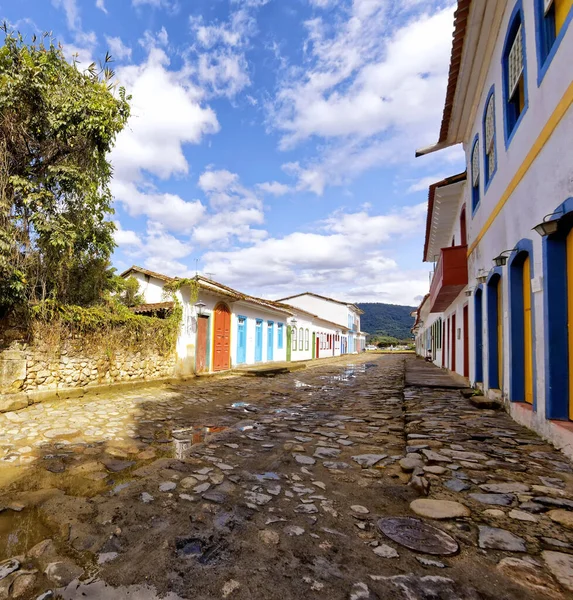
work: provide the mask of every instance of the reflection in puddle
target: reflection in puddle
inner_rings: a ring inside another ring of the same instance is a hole
[[[295,388],[312,388],[313,386],[311,385],[298,380],[295,380],[294,383],[295,384]]]
[[[6,510],[0,513],[0,561],[25,553],[36,544],[49,537],[51,533],[40,520],[37,509],[25,509],[21,512],[15,512],[11,510]]]
[[[182,459],[187,457],[192,447],[197,444],[204,442],[212,435],[225,431],[227,427],[207,425],[209,426],[197,426],[176,430],[172,432],[175,455],[176,459]]]
[[[81,583],[74,581],[63,590],[59,590],[59,593],[64,600],[74,600],[78,598],[83,598],[89,600],[121,600],[125,599],[138,600],[180,600],[184,599],[172,592],[159,596],[154,588],[146,585],[137,585],[114,587],[108,585],[102,581],[96,581],[85,583]]]
[[[332,383],[335,382],[347,382],[357,377],[357,375],[364,374],[368,368],[376,366],[375,363],[365,363],[363,364],[353,364],[347,365],[343,371],[337,375],[321,376],[320,379],[325,380]]]

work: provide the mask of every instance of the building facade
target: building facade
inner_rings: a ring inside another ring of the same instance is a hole
[[[366,346],[366,333],[360,331],[360,316],[364,312],[354,304],[344,302],[309,292],[281,299],[279,302],[287,302],[290,306],[308,311],[321,317],[337,327],[334,333],[338,339],[332,340],[328,331],[321,332],[320,341],[317,347],[317,352],[335,349],[339,346],[338,353],[347,354],[362,352]]]
[[[331,321],[326,317],[293,305],[258,298],[245,294],[199,275],[193,278],[190,283],[134,266],[120,275],[125,278],[133,277],[139,282],[139,290],[146,304],[134,309],[137,313],[150,314],[163,314],[174,305],[171,293],[166,294],[165,285],[177,283],[175,297],[183,309],[181,328],[176,347],[179,375],[195,374],[224,371],[244,365],[255,365],[261,363],[308,360],[341,355],[349,347],[348,340],[352,334],[349,328]]]
[[[503,398],[511,415],[573,455],[573,189],[573,61],[573,0],[518,0],[493,2],[459,0],[445,109],[438,144],[417,153],[421,155],[461,143],[466,153],[467,173],[431,186],[424,260],[436,263],[430,294],[430,316],[416,335],[429,337],[432,346],[440,349],[432,357],[436,363],[464,375],[487,394]]]

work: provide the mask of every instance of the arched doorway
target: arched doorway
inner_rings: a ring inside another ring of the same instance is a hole
[[[220,371],[230,369],[230,343],[231,313],[229,307],[224,303],[220,303],[215,307],[214,328],[213,368],[214,371]]]
[[[489,279],[487,285],[487,321],[488,343],[488,387],[491,389],[502,389],[503,383],[503,302],[502,282],[500,270],[496,269]]]
[[[534,354],[531,280],[533,276],[533,266],[531,260],[533,248],[531,240],[523,240],[516,245],[517,250],[511,257],[509,264],[509,303],[510,331],[510,397],[512,401],[525,402],[534,405]]]

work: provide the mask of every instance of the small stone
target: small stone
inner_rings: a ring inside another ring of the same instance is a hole
[[[297,506],[294,510],[295,512],[305,514],[313,514],[318,513],[318,509],[315,504],[310,503],[312,504],[301,504]]]
[[[198,498],[195,496],[194,496],[187,494],[183,494],[185,493],[179,495],[179,497],[180,499],[192,502],[196,502]]]
[[[48,579],[60,587],[65,587],[75,579],[79,578],[84,572],[82,568],[75,564],[69,561],[59,561],[48,564],[44,572]]]
[[[448,471],[445,467],[437,466],[424,466],[423,469],[426,473],[430,473],[436,475],[442,475]]]
[[[372,467],[388,456],[387,454],[365,454],[361,455],[353,456],[352,459],[364,468],[368,468]]]
[[[218,504],[222,504],[226,501],[226,497],[225,494],[218,492],[213,491],[203,494],[202,498],[205,500]]]
[[[154,499],[154,497],[148,493],[146,492],[142,492],[140,496],[140,500],[144,503],[147,503],[145,504],[152,502]]]
[[[546,550],[542,552],[542,556],[548,568],[556,579],[568,590],[573,591],[573,555]]]
[[[350,592],[349,600],[368,600],[370,597],[370,591],[367,585],[361,582],[354,584]]]
[[[339,449],[331,448],[320,447],[316,449],[316,450],[313,456],[320,459],[329,458],[336,458],[340,455],[341,451]]]
[[[20,569],[20,562],[15,559],[11,559],[0,562],[0,580],[5,578],[12,573]]]
[[[411,502],[410,507],[415,513],[421,516],[434,519],[448,519],[464,517],[469,517],[471,513],[467,507],[457,502],[444,500],[424,499],[418,499]]]
[[[377,525],[381,532],[393,541],[410,549],[421,553],[435,555],[449,555],[457,553],[459,549],[459,545],[455,539],[443,531],[421,520],[409,517],[390,517],[379,520]]]
[[[352,511],[358,514],[369,514],[369,509],[361,505],[353,505],[350,507]]]
[[[560,598],[561,594],[554,582],[535,564],[531,562],[512,557],[508,557],[501,560],[498,564],[497,568],[507,577],[516,583],[534,592],[538,592],[554,598]]]
[[[399,553],[393,548],[386,544],[381,544],[372,550],[378,556],[388,559],[399,558]]]
[[[487,484],[480,485],[479,487],[486,492],[490,493],[499,494],[512,494],[523,493],[528,492],[530,488],[526,485],[521,483],[515,482],[508,482],[510,483]]]
[[[270,529],[267,529],[259,531],[259,537],[263,543],[270,545],[275,545],[279,544],[280,538],[279,534],[275,531]]]
[[[505,512],[499,509],[487,509],[483,511],[483,514],[494,518],[501,518],[505,517]]]
[[[526,548],[525,541],[521,538],[508,531],[502,529],[485,526],[479,526],[479,548],[486,549],[503,550],[513,552],[526,552]]]
[[[431,567],[442,568],[440,569],[447,568],[445,564],[439,561],[433,560],[423,557],[416,556],[415,558],[419,561],[418,562],[424,566]]]
[[[24,573],[16,577],[13,582],[11,588],[11,598],[29,598],[31,593],[35,586],[37,577],[35,573],[27,572],[29,573]]]
[[[184,489],[189,489],[197,485],[198,484],[198,480],[194,477],[190,476],[191,477],[186,477],[182,479],[179,483],[180,487]]]
[[[194,490],[195,493],[200,494],[207,491],[211,486],[211,484],[207,482],[205,482],[195,487]]]
[[[407,457],[400,460],[399,464],[402,470],[407,473],[414,471],[417,468],[421,468],[424,464],[422,460],[418,459],[415,459]]]
[[[224,583],[222,590],[222,594],[223,598],[227,598],[229,596],[234,592],[240,588],[240,584],[238,581],[234,580],[230,580]]]
[[[159,487],[159,491],[164,492],[166,492],[174,490],[177,486],[178,485],[174,482],[162,482]]]
[[[304,534],[305,532],[304,528],[298,526],[292,525],[285,527],[284,531],[287,535],[292,536],[299,536]]]
[[[266,494],[258,493],[250,491],[245,492],[245,497],[247,501],[256,505],[265,505],[270,502],[274,498],[271,496]]]
[[[469,497],[479,502],[484,504],[493,505],[508,506],[512,504],[515,498],[513,495],[507,494],[485,494],[473,493],[468,495]]]
[[[515,509],[509,512],[509,517],[516,520],[528,522],[534,522],[534,523],[538,522],[538,518],[530,513]]]
[[[297,463],[305,465],[313,465],[317,462],[316,461],[315,459],[306,455],[300,454],[295,454],[293,455]]]
[[[98,554],[98,565],[101,565],[114,560],[118,556],[118,552],[107,552],[103,553]]]
[[[426,457],[429,462],[443,462],[448,463],[452,462],[450,458],[443,455],[437,453],[431,450],[424,449],[422,452]]]
[[[444,483],[444,486],[452,491],[457,492],[461,492],[466,490],[470,488],[470,486],[459,479],[455,478],[449,480]]]
[[[573,529],[573,512],[565,510],[559,509],[551,510],[546,514],[551,520],[569,529]]]

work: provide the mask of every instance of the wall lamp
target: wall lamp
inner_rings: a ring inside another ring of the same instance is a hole
[[[563,207],[559,210],[549,214],[544,217],[542,222],[533,228],[540,236],[545,237],[553,234],[557,232],[559,222],[559,218],[555,219],[549,218],[556,215],[560,215],[564,214]]]
[[[506,254],[510,254],[518,249],[514,248],[509,250],[505,250],[498,255],[498,256],[493,259],[494,266],[499,267],[505,266],[507,264],[508,256],[506,256]]]
[[[295,325],[297,323],[297,319],[294,317],[292,317],[290,323],[292,324],[290,325]]]
[[[480,284],[486,283],[487,279],[487,273],[482,269],[480,269],[477,274],[476,279]]]
[[[203,310],[206,306],[205,302],[199,301],[198,302],[194,304],[195,308],[197,312],[198,316],[202,316],[203,312]]]
[[[467,297],[471,297],[473,293],[473,290],[471,289],[469,289],[465,291],[465,296]]]

